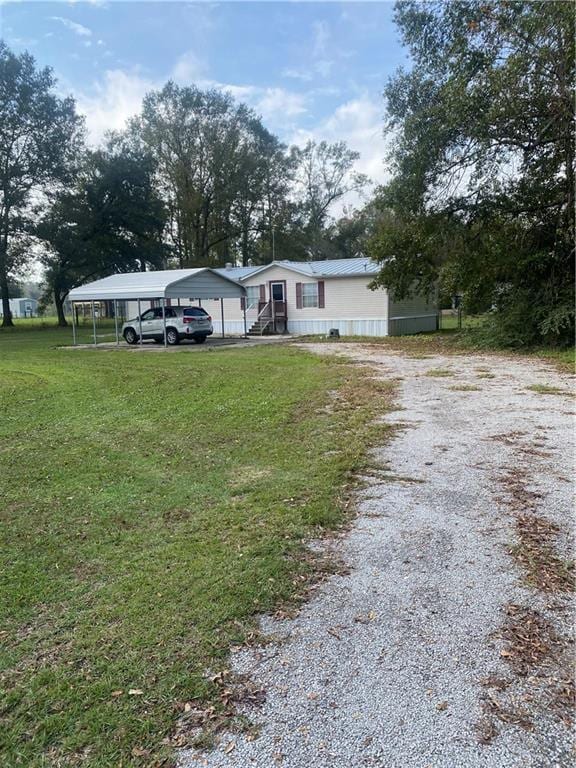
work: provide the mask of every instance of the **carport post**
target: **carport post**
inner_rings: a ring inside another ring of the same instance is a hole
[[[164,346],[166,349],[167,345],[166,321],[165,304],[165,298],[163,297],[161,298],[162,306],[163,326],[163,330]]]
[[[117,301],[115,298],[114,303],[114,313],[115,329],[116,345],[119,345],[119,334],[118,329],[117,308]]]
[[[221,314],[222,334],[222,338],[225,338],[224,321],[224,311],[223,298],[220,299],[221,303]]]
[[[75,317],[75,311],[74,302],[71,302],[72,316],[72,325],[73,341],[73,345],[76,346],[77,342],[76,328]]]
[[[243,306],[243,316],[244,332],[244,336],[246,339],[248,335],[247,331],[247,327],[246,306],[246,299],[244,299]]]
[[[92,301],[91,304],[92,309],[93,331],[93,335],[94,343],[95,347],[97,345],[96,324],[95,312],[94,301]]]
[[[141,301],[142,300],[138,299],[138,309],[139,331],[139,344],[142,345],[142,333],[141,312]]]

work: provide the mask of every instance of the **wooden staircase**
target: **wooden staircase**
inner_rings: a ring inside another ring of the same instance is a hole
[[[270,335],[275,333],[272,322],[271,322],[270,318],[263,318],[255,321],[248,331],[248,336],[255,336]]]
[[[282,332],[286,332],[286,322],[287,318],[286,307],[286,303],[283,301],[267,302],[261,301],[258,306],[258,314],[256,319],[251,326],[248,332],[248,336],[257,336],[277,334]]]

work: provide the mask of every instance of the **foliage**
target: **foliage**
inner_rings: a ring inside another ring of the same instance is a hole
[[[170,233],[179,266],[221,264],[236,260],[237,252],[244,264],[256,251],[255,236],[265,237],[270,248],[275,219],[284,202],[290,175],[290,163],[279,140],[268,132],[251,110],[242,104],[236,104],[230,95],[214,90],[203,91],[193,86],[181,87],[169,81],[160,91],[150,93],[145,97],[141,115],[132,121],[132,137],[157,158],[159,183],[170,210]]]
[[[245,105],[236,103],[230,95],[217,90],[202,90],[193,86],[181,87],[169,81],[160,91],[152,92],[145,97],[141,115],[131,122],[131,139],[147,149],[158,161],[158,181],[170,211],[169,233],[179,266],[202,265],[222,265],[228,261],[264,263],[280,258],[301,259],[327,257],[330,245],[330,214],[334,203],[350,192],[362,189],[368,180],[352,169],[359,155],[348,149],[344,143],[308,142],[305,146],[288,149],[262,125],[261,120]]]
[[[161,267],[168,252],[162,240],[166,219],[165,207],[154,189],[153,180],[155,167],[151,157],[113,139],[104,149],[86,153],[74,188],[69,188],[57,195],[34,230],[44,246],[41,261],[46,270],[45,279],[48,294],[53,298],[61,325],[65,325],[63,303],[71,287],[117,272],[143,270],[148,266]]]
[[[315,565],[303,542],[320,527],[336,526],[343,518],[338,496],[349,473],[363,464],[366,447],[377,431],[373,416],[385,406],[384,382],[376,383],[345,363],[282,347],[163,355],[54,349],[69,340],[68,332],[24,329],[0,330],[0,440],[12,450],[0,452],[0,491],[3,501],[2,571],[0,575],[3,628],[0,752],[5,766],[83,765],[88,768],[161,764],[162,739],[170,734],[186,702],[198,697],[193,706],[219,705],[218,691],[207,677],[225,668],[229,645],[244,642],[254,630],[253,616],[297,595]]]
[[[334,143],[308,141],[304,148],[292,147],[291,154],[296,171],[296,186],[305,218],[305,230],[307,238],[307,250],[309,258],[323,258],[323,248],[326,235],[325,230],[329,212],[334,203],[350,192],[362,190],[368,182],[367,177],[354,171],[354,164],[359,158],[359,153],[350,150],[343,141]]]
[[[3,326],[10,326],[12,322],[9,306],[9,279],[31,257],[26,237],[30,224],[30,201],[46,194],[52,194],[55,186],[69,180],[76,149],[82,137],[80,118],[76,115],[74,101],[70,98],[61,99],[54,94],[55,80],[50,69],[37,69],[33,57],[28,54],[14,55],[0,39],[0,292],[3,304]]]
[[[384,264],[379,280],[403,295],[417,287],[427,289],[440,277],[445,287],[463,293],[472,307],[494,306],[494,337],[500,342],[518,345],[572,341],[574,325],[574,82],[574,12],[570,4],[554,2],[486,2],[418,3],[411,0],[397,4],[396,19],[415,64],[410,73],[400,71],[387,85],[388,128],[397,135],[392,157],[395,178],[380,192],[379,203],[388,216],[371,243],[370,252]]]

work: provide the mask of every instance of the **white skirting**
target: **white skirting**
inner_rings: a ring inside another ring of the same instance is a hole
[[[388,333],[387,320],[380,318],[356,318],[352,319],[344,319],[288,320],[288,332],[296,334],[320,334],[325,335],[333,328],[338,329],[342,336],[386,336]]]
[[[299,335],[326,335],[332,327],[338,329],[342,336],[360,336],[375,337],[391,335],[411,334],[437,330],[437,314],[389,318],[390,320],[378,318],[316,319],[288,319],[288,333]],[[242,320],[229,320],[225,318],[224,326],[226,335],[240,336],[244,334],[244,324]],[[221,320],[213,317],[214,337],[222,334]],[[247,323],[248,331],[255,320],[248,318]]]

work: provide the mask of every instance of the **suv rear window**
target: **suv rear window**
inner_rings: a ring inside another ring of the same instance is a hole
[[[189,308],[185,308],[183,314],[186,316],[205,316],[208,314],[203,308],[195,307],[191,307]]]

